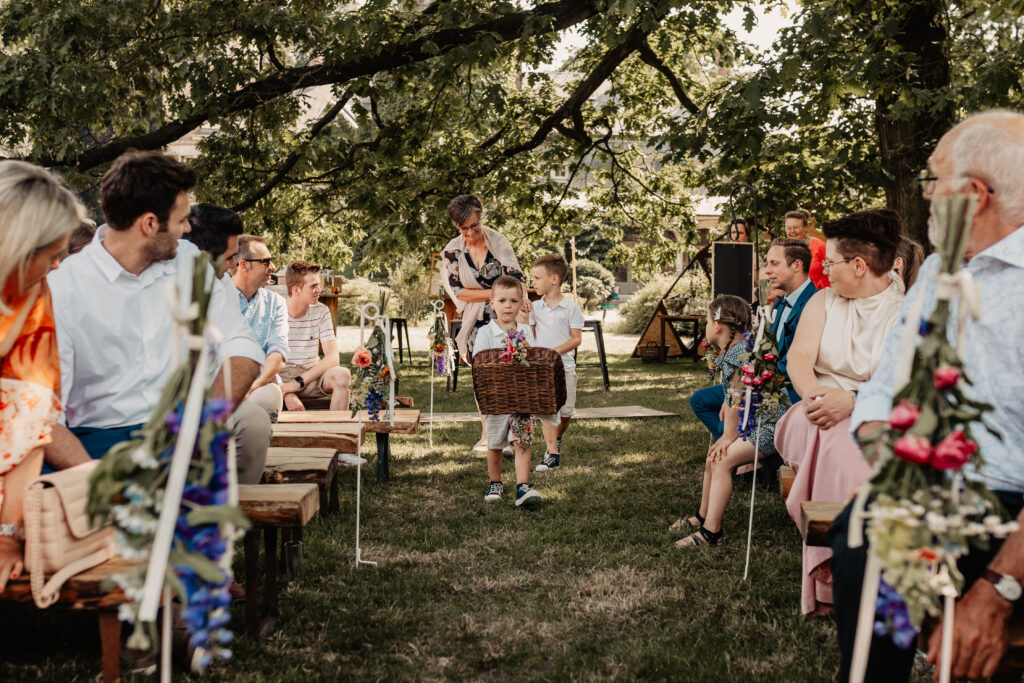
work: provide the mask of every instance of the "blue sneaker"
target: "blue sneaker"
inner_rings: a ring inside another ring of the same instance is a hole
[[[488,487],[484,497],[484,500],[488,502],[494,502],[500,500],[503,494],[503,483],[499,481],[497,482],[491,482]]]
[[[535,505],[541,502],[541,494],[527,484],[517,484],[515,505],[518,507],[523,505],[530,506]]]
[[[552,454],[548,453],[542,461],[535,467],[535,472],[539,472],[548,471],[559,467],[560,461],[559,454]]]

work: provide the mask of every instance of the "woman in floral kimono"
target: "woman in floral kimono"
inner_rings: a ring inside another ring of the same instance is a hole
[[[501,234],[482,225],[482,203],[474,195],[460,195],[453,199],[448,206],[449,219],[461,233],[445,246],[441,254],[440,267],[441,281],[461,316],[462,326],[455,338],[460,358],[471,359],[477,331],[488,324],[494,315],[490,305],[491,286],[501,275],[511,275],[525,284],[526,279],[508,239]],[[487,451],[485,433],[474,450]]]
[[[60,412],[60,367],[51,301],[45,275],[58,265],[67,247],[68,236],[79,224],[85,210],[72,193],[45,170],[24,162],[4,161],[0,163],[0,352],[0,593],[9,579],[18,578],[23,568],[23,543],[22,506],[26,485],[40,473],[43,457],[43,446],[50,443],[52,430]]]

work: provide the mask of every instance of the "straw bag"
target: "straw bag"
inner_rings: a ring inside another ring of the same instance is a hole
[[[560,354],[549,348],[529,347],[526,351],[527,367],[516,361],[509,363],[500,357],[502,349],[490,349],[482,351],[473,358],[473,374],[474,392],[482,415],[496,415],[518,413],[527,413],[535,415],[554,415],[565,403],[567,394],[565,382],[565,374]]]
[[[115,555],[114,528],[110,526],[91,530],[86,510],[90,476],[99,461],[91,461],[66,470],[40,476],[32,481],[27,488],[24,505],[25,547],[25,566],[30,575],[32,594],[37,607],[45,608],[57,601],[62,586],[71,577],[104,562]]]

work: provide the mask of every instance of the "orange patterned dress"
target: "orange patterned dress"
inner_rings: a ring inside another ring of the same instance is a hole
[[[17,286],[11,281],[3,296],[13,314],[0,314],[0,505],[2,505],[4,475],[21,463],[34,450],[50,443],[52,430],[60,411],[60,370],[57,340],[50,294],[44,279],[23,296],[8,296]]]

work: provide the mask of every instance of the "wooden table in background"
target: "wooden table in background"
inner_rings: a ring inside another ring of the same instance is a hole
[[[341,293],[337,294],[324,292],[319,297],[319,301],[327,306],[331,313],[332,319],[337,326],[338,316],[339,300],[352,298],[356,298],[357,295],[351,294],[345,294]]]
[[[697,315],[667,315],[661,317],[660,321],[661,331],[661,345],[665,346],[665,325],[678,321],[683,322],[689,325],[693,325],[693,341],[689,346],[680,338],[680,342],[683,347],[684,355],[694,360],[698,360],[700,356],[699,351],[700,340],[703,336],[700,325],[705,322],[705,317]]]

